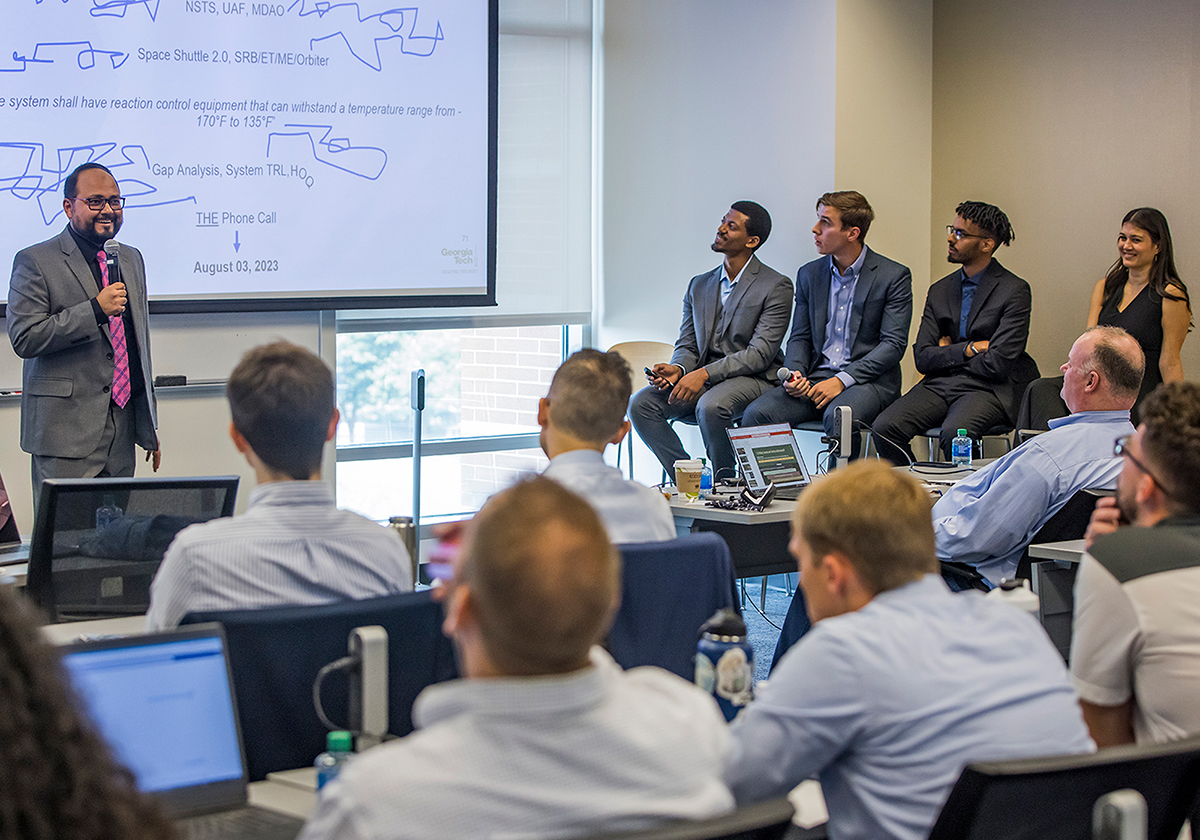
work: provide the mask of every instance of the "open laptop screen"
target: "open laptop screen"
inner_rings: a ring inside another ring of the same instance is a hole
[[[68,648],[62,657],[75,687],[98,728],[119,760],[134,773],[140,790],[156,793],[226,782],[242,783],[243,769],[235,714],[221,635],[185,639],[165,640],[155,635],[135,637],[139,642],[112,647],[84,644]]]
[[[239,478],[235,476],[51,479],[43,483],[31,541],[26,591],[55,621],[70,617],[138,615],[146,613],[150,583],[171,541],[179,531],[191,524],[232,515]]]
[[[779,487],[805,486],[810,480],[790,426],[782,423],[750,427],[729,429],[728,434],[732,444],[740,471],[748,486],[754,490],[764,489],[769,481]]]

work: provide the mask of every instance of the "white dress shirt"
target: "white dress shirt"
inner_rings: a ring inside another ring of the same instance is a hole
[[[543,475],[559,483],[589,502],[603,521],[611,541],[615,544],[669,540],[677,537],[676,526],[668,503],[662,493],[632,480],[625,479],[620,471],[604,462],[602,454],[594,450],[584,449],[561,453],[551,460]]]

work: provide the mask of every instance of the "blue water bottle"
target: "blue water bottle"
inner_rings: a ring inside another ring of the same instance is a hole
[[[951,460],[954,465],[964,467],[970,467],[972,460],[972,453],[973,443],[965,429],[958,429],[956,437],[952,440],[951,453]]]
[[[344,765],[352,757],[352,737],[349,731],[334,730],[327,733],[327,750],[319,755],[314,762],[316,770],[318,790],[336,777]]]
[[[731,609],[725,608],[718,611],[702,626],[695,663],[695,683],[713,695],[727,720],[732,720],[753,698],[754,656],[743,619]]]
[[[699,499],[704,500],[712,497],[713,481],[713,475],[712,470],[705,459],[701,459],[702,467],[700,482]]]

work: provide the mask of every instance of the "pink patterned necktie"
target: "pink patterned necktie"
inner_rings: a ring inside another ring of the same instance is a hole
[[[124,408],[131,397],[131,386],[128,354],[124,324],[122,315],[109,316],[109,321],[112,345],[114,353],[114,370],[111,397],[118,407]],[[109,281],[106,252],[102,250],[98,253],[98,259],[103,287],[108,287]]]

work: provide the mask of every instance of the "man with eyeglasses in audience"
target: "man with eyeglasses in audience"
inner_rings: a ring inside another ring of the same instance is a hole
[[[957,429],[965,429],[970,438],[978,438],[997,425],[1014,425],[1023,391],[1039,374],[1036,364],[1026,351],[1031,316],[1031,291],[1028,283],[1002,266],[993,254],[1002,245],[1008,245],[1015,237],[1008,217],[995,205],[969,200],[957,206],[955,222],[947,227],[947,260],[962,267],[930,286],[914,347],[914,362],[923,379],[879,414],[871,428],[879,453],[900,466],[912,462],[911,438],[940,425],[940,444],[947,461]]]
[[[1061,395],[1072,413],[1051,422],[1051,430],[1030,440],[948,489],[932,508],[938,559],[971,566],[993,586],[1015,575],[1021,555],[1039,529],[1079,491],[1090,488],[1113,489],[1122,466],[1112,454],[1112,439],[1134,431],[1129,418],[1144,374],[1145,356],[1139,344],[1129,333],[1117,327],[1097,326],[1085,331],[1072,345],[1067,362],[1060,367],[1065,377]]]
[[[7,302],[7,329],[14,351],[23,359],[21,448],[31,454],[34,504],[45,479],[134,475],[136,445],[142,447],[156,472],[160,463],[144,262],[138,249],[122,243],[118,252],[119,277],[109,278],[104,247],[122,227],[124,202],[113,174],[100,163],[88,162],[77,167],[64,181],[63,209],[69,223],[59,235],[18,252],[14,260]]]
[[[1144,402],[1137,431],[1116,441],[1114,451],[1123,461],[1115,498],[1100,500],[1087,532],[1088,549],[1081,560],[1075,591],[1075,616],[1070,661],[1071,671],[1091,735],[1099,747],[1131,743],[1161,743],[1200,733],[1200,570],[1200,385],[1188,381],[1160,385]]]

